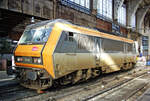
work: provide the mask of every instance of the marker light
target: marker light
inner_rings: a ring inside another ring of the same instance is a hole
[[[41,64],[42,60],[41,62],[41,58],[37,57],[39,58],[35,57],[33,59],[33,63],[36,64]]]

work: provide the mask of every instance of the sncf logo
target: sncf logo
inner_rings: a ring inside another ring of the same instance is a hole
[[[39,48],[34,46],[32,49],[32,51],[37,51],[38,49]]]

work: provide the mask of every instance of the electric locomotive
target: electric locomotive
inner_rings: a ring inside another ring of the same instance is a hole
[[[16,48],[14,52],[15,60],[15,69],[16,79],[18,79],[21,85],[25,87],[40,90],[45,89],[50,87],[55,83],[64,85],[70,83],[74,83],[86,80],[92,77],[98,76],[103,73],[108,73],[121,70],[125,70],[131,68],[133,68],[136,62],[136,56],[137,54],[135,46],[134,41],[129,39],[117,36],[112,35],[96,30],[75,25],[64,20],[60,19],[55,19],[57,20],[44,21],[34,24],[27,26],[23,34],[20,39]]]

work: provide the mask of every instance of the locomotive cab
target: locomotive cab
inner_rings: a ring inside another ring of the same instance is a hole
[[[35,24],[27,26],[22,36],[19,41],[17,46],[14,52],[15,62],[14,73],[16,74],[16,78],[20,81],[20,84],[28,88],[36,89],[41,88],[39,89],[44,89],[52,85],[52,77],[54,77],[54,75],[50,69],[51,68],[45,68],[48,67],[47,65],[46,67],[47,58],[52,54],[47,55],[48,51],[45,48],[48,40],[52,32],[52,30],[54,25],[53,21],[52,23],[50,23],[46,21],[44,22]],[[43,57],[47,57],[44,61]]]

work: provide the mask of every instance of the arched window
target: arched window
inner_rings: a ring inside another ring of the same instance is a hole
[[[90,12],[90,0],[61,0],[62,4],[69,6],[75,9],[83,12],[88,13]]]
[[[108,19],[111,19],[112,21],[112,0],[98,0],[97,9],[98,16]]]
[[[134,28],[136,27],[136,18],[135,14],[131,16],[131,27]]]
[[[90,8],[90,2],[89,4],[90,0],[70,0],[71,1],[78,4],[87,8]],[[68,1],[69,1],[69,0],[68,0]]]
[[[118,13],[118,22],[123,25],[126,26],[126,5],[123,5],[123,6],[119,8]]]

